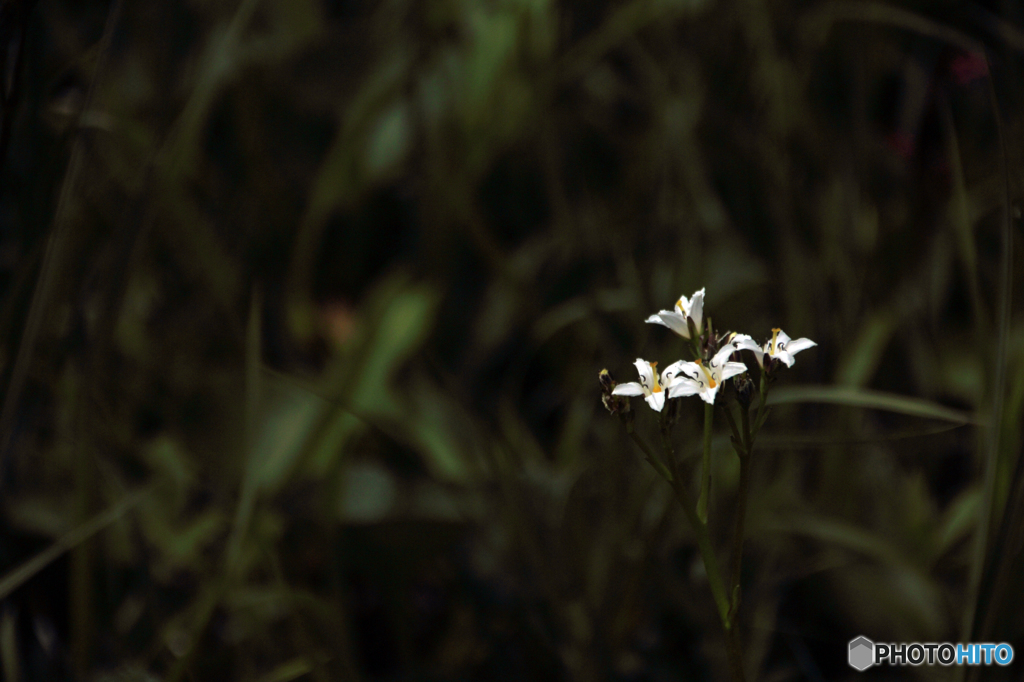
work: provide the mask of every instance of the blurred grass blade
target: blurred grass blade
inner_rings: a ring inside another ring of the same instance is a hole
[[[935,558],[937,559],[952,548],[954,544],[973,531],[976,524],[984,492],[976,486],[967,490],[952,502],[944,514],[938,529],[935,542]]]
[[[27,380],[35,346],[57,278],[64,270],[64,250],[70,228],[69,216],[72,211],[72,197],[78,185],[78,177],[84,163],[85,146],[80,136],[76,136],[71,148],[71,152],[63,181],[60,187],[53,219],[53,229],[47,237],[43,260],[24,326],[0,415],[0,464],[11,445],[15,419],[22,391]],[[118,22],[124,0],[118,0],[110,6],[98,50],[98,55],[82,108],[83,112],[90,110],[101,74],[105,67],[114,30]],[[0,487],[2,487],[2,474],[4,467],[0,465]]]
[[[260,403],[262,389],[260,373],[262,350],[261,351],[262,301],[258,289],[254,287],[251,293],[249,315],[246,334],[245,357],[245,409],[246,415],[245,434],[245,461],[243,477],[232,530],[226,544],[225,561],[230,572],[237,566],[243,543],[255,505],[257,493],[258,462],[254,459],[256,418]]]
[[[19,661],[16,623],[17,613],[14,607],[7,604],[0,615],[0,660],[2,660],[2,670],[5,682],[20,682],[21,678]]]
[[[258,678],[258,682],[289,682],[302,676],[312,672],[312,666],[305,660],[300,658],[289,661],[280,665],[262,677]]]
[[[0,581],[0,599],[4,598],[64,553],[83,542],[102,529],[118,520],[148,494],[148,489],[130,495],[114,506],[67,533],[47,549],[4,576]]]
[[[823,433],[797,433],[759,434],[757,443],[759,448],[775,449],[820,448],[826,446],[857,445],[865,445],[932,436],[960,428],[966,425],[958,423],[946,424],[929,428],[913,429],[903,429],[889,433],[882,433],[877,435],[862,437],[840,437],[830,436]]]
[[[935,21],[921,14],[880,2],[863,2],[837,1],[824,4],[812,15],[808,24],[813,30],[813,35],[819,40],[824,40],[835,23],[844,22],[854,22],[875,23],[900,28],[950,44],[972,52],[983,52],[983,45],[966,34]]]
[[[865,321],[856,340],[850,345],[850,349],[844,356],[836,373],[838,385],[860,387],[870,382],[880,363],[883,355],[896,329],[896,320],[888,310],[882,310],[875,313]]]
[[[1012,567],[1024,545],[1024,523],[1021,519],[1021,509],[1024,504],[1024,458],[1018,453],[1009,495],[1001,509],[997,508],[996,490],[1007,371],[1007,351],[1011,313],[1013,268],[1012,195],[1006,130],[994,81],[990,76],[987,80],[993,116],[995,120],[1000,149],[1000,169],[1004,184],[1004,199],[1000,225],[1000,236],[1002,243],[998,289],[996,329],[996,354],[991,388],[993,423],[988,439],[984,475],[984,497],[979,516],[974,555],[971,567],[968,602],[961,630],[962,636],[989,636],[995,626],[999,608],[1006,596],[1013,573]],[[995,528],[993,543],[990,550],[989,540]],[[972,677],[972,671],[963,673],[965,677]],[[1002,510],[1001,519],[996,516]]]
[[[841,547],[876,559],[884,564],[892,566],[907,565],[907,561],[895,546],[876,535],[842,520],[824,518],[808,515],[800,515],[763,522],[761,530],[772,532],[803,536],[815,539],[823,544]]]
[[[924,418],[934,419],[961,424],[981,425],[985,422],[968,413],[950,408],[922,399],[869,389],[833,386],[795,386],[779,388],[770,395],[769,404],[774,405],[796,403],[824,403],[880,410]]]

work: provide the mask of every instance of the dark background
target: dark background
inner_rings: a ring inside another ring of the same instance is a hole
[[[599,400],[598,371],[632,382],[636,356],[668,363],[685,355],[681,339],[642,320],[703,286],[714,326],[766,338],[774,326],[818,342],[781,375],[754,464],[740,616],[750,678],[759,680],[960,679],[957,668],[852,671],[845,662],[846,642],[860,634],[878,641],[1011,641],[1024,656],[1022,607],[1024,342],[1020,302],[1024,11],[1016,2],[828,2],[785,0],[380,0],[219,0],[180,2],[4,0],[0,4],[0,572],[0,656],[4,680],[725,680],[721,632],[691,531],[670,494]],[[739,470],[719,416],[714,447],[711,533],[725,557]],[[675,437],[684,463],[700,457],[702,403],[687,398]],[[1021,663],[973,672],[985,679],[1019,679]],[[638,431],[656,434],[655,415],[635,398]],[[17,568],[52,546],[53,561]]]

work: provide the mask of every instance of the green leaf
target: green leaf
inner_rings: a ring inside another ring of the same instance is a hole
[[[398,102],[383,113],[370,134],[367,150],[366,165],[369,176],[376,178],[387,175],[401,164],[407,153],[410,143],[410,118],[407,105],[403,102]]]
[[[401,291],[388,300],[380,311],[366,354],[363,358],[351,400],[354,412],[393,417],[400,416],[401,409],[390,388],[391,378],[402,362],[417,348],[429,329],[432,319],[436,297],[428,289],[420,287]]]
[[[961,424],[985,425],[985,421],[965,412],[946,407],[930,401],[876,390],[838,386],[795,386],[778,388],[769,397],[769,404],[773,405],[797,403],[822,403],[880,410],[924,418],[934,419]]]
[[[837,383],[846,386],[859,387],[869,383],[878,366],[895,329],[895,321],[889,311],[880,311],[871,316],[861,327],[861,331],[845,356],[840,362],[836,377]]]
[[[259,678],[258,682],[289,682],[305,675],[312,671],[312,667],[305,659],[297,658],[282,664],[263,676]]]
[[[125,497],[118,503],[72,530],[63,536],[47,549],[0,578],[0,601],[64,553],[77,546],[105,527],[115,522],[135,506],[149,493],[147,489]]]
[[[272,491],[288,478],[306,451],[307,444],[315,437],[317,428],[331,405],[324,399],[293,384],[282,382],[276,382],[265,388],[269,394],[265,399],[266,404],[258,413],[259,425],[255,434],[249,461],[254,484],[262,491]]]
[[[978,487],[971,487],[956,498],[946,511],[937,532],[935,559],[946,552],[957,542],[972,531],[977,526],[979,518],[979,508],[982,501],[982,490]]]
[[[800,515],[765,521],[760,528],[766,531],[800,535],[814,539],[825,545],[838,546],[874,558],[884,564],[894,566],[908,565],[907,561],[897,547],[877,535],[842,520],[824,518],[811,515]]]

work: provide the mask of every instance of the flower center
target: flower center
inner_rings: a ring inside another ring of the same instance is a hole
[[[716,388],[717,384],[711,372],[705,367],[700,359],[697,359],[695,362],[703,371],[708,381],[709,388]]]
[[[660,385],[659,378],[656,367],[657,367],[658,362],[649,362],[652,371],[653,381],[653,387],[651,388],[651,392],[654,393],[662,392],[662,386]]]
[[[774,356],[775,352],[777,348],[777,336],[781,329],[779,328],[773,328],[772,330],[773,334],[770,347],[769,354]]]

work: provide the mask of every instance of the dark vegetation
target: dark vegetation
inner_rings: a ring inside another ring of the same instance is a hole
[[[598,370],[632,382],[636,356],[670,362],[683,356],[677,337],[642,320],[705,285],[714,325],[765,338],[773,326],[818,342],[781,378],[754,464],[741,623],[752,680],[861,679],[845,662],[846,642],[861,633],[878,641],[1009,641],[1024,656],[1024,462],[1020,461],[1024,378],[1020,218],[1024,181],[1024,10],[1015,2],[796,2],[792,0],[381,0],[222,0],[179,2],[4,0],[0,7],[0,649],[4,680],[725,680],[719,627],[691,534],[668,491],[599,402]],[[728,530],[739,468],[719,423],[710,516]],[[694,398],[676,432],[684,463],[700,460],[702,407]],[[873,669],[873,679],[954,679],[961,669]],[[967,671],[981,679],[1020,679],[1021,660],[1009,668]],[[656,429],[653,414],[636,398],[638,429]]]

